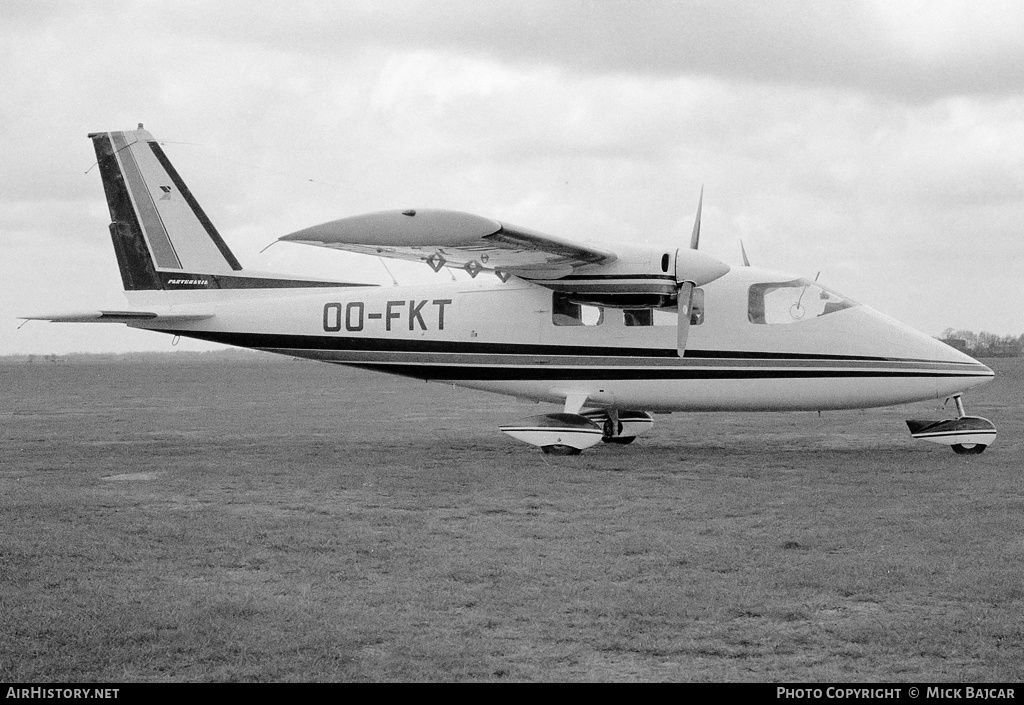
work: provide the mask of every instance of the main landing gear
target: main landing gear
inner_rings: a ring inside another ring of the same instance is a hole
[[[606,444],[627,445],[636,440],[637,436],[646,434],[652,429],[654,420],[652,415],[646,412],[640,411],[610,409],[606,410],[583,411],[582,415],[601,425],[603,433],[601,440]]]
[[[637,436],[648,432],[653,425],[653,418],[648,412],[610,409],[589,411],[578,413],[557,413],[533,416],[513,424],[501,426],[500,430],[516,439],[540,447],[545,454],[560,455],[575,455],[600,442],[622,445],[632,443]]]
[[[996,439],[997,430],[990,420],[980,417],[966,415],[961,395],[957,394],[953,396],[957,411],[957,418],[937,421],[923,420],[907,420],[906,422],[913,438],[950,446],[956,454],[974,455],[982,453]]]

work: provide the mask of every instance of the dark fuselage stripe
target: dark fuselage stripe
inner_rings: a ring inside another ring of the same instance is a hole
[[[460,381],[643,380],[689,380],[880,379],[975,378],[992,374],[979,364],[976,368],[958,363],[910,363],[898,360],[885,362],[836,359],[795,360],[789,357],[751,360],[718,360],[648,358],[647,362],[630,357],[600,358],[581,356],[540,361],[527,355],[518,356],[505,354],[487,359],[462,352],[466,345],[450,343],[446,354],[420,354],[365,348],[357,351],[339,348],[338,342],[383,343],[415,343],[420,341],[397,341],[371,339],[180,331],[165,331],[238,346],[259,349],[420,379]],[[330,342],[331,346],[316,346],[315,342]]]
[[[649,361],[660,360],[665,364],[672,364],[679,359],[675,348],[650,348],[502,343],[481,343],[339,336],[293,335],[211,331],[161,330],[166,333],[248,348],[270,349],[283,353],[290,351],[355,351],[379,353],[406,353],[464,355],[470,354],[485,355],[572,357],[582,358],[578,364],[593,364],[594,358],[619,358],[615,365],[627,365],[631,362],[620,358],[643,358],[641,362],[633,359],[632,364],[645,364]],[[804,361],[821,363],[842,362],[917,364],[939,365],[944,368],[963,368],[970,363],[948,363],[943,361],[912,359],[899,359],[864,356],[740,351],[686,350],[685,359],[727,362],[733,360],[773,362],[795,362]],[[521,364],[522,360],[512,359],[510,363]]]
[[[352,283],[245,276],[241,275],[222,275],[161,271],[157,273],[165,289],[174,290],[221,289],[318,288],[377,287],[375,284]]]

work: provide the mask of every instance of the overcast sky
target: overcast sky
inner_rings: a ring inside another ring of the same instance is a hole
[[[769,2],[597,0],[373,2],[56,2],[0,0],[0,354],[171,349],[168,336],[112,326],[30,323],[18,331],[16,315],[125,305],[107,228],[109,218],[88,132],[133,129],[140,121],[154,134],[244,265],[391,282],[377,260],[353,261],[299,245],[282,244],[259,252],[280,235],[326,220],[375,210],[414,207],[454,208],[578,240],[686,244],[701,186],[705,188],[701,248],[730,263],[739,264],[741,239],[753,264],[810,276],[934,336],[951,327],[1017,335],[1024,326],[1024,3],[983,1]]]

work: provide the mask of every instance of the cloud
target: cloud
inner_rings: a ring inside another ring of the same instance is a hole
[[[572,73],[670,77],[686,75],[762,84],[840,87],[901,100],[921,101],[954,94],[1005,94],[1019,91],[1019,48],[1024,42],[1024,7],[1014,2],[852,2],[712,0],[637,2],[631,0],[491,1],[460,0],[441,2],[255,4],[244,17],[222,9],[208,9],[207,3],[177,3],[159,13],[171,31],[193,30],[227,40],[313,56],[352,54],[370,46],[387,52],[448,51],[508,64],[549,66]]]
[[[8,263],[36,274],[4,281],[0,314],[36,310],[49,293],[58,264],[76,300],[103,299],[121,286],[115,268],[92,272],[93,262],[111,260],[104,200],[86,132],[147,124],[243,262],[302,264],[300,254],[262,248],[281,234],[344,215],[396,207],[451,207],[578,239],[642,241],[670,246],[689,236],[698,191],[705,184],[703,249],[735,263],[741,237],[755,263],[822,277],[837,288],[931,333],[954,327],[1024,332],[1022,313],[1009,304],[1022,276],[1019,225],[1024,216],[1024,90],[1017,77],[1024,22],[1016,3],[890,3],[604,2],[207,3],[97,2],[87,4],[7,3],[0,33],[0,184],[0,243]],[[35,247],[64,249],[43,277]],[[964,294],[946,301],[952,280]],[[0,352],[18,344],[5,335]]]

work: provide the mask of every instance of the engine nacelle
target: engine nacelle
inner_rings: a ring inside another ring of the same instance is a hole
[[[543,273],[536,277],[518,274],[522,278],[567,295],[574,301],[621,308],[646,307],[672,307],[676,305],[676,296],[681,282],[690,281],[699,287],[722,276],[730,270],[729,266],[713,257],[697,250],[615,245],[618,259],[612,263],[581,266],[558,278]]]

